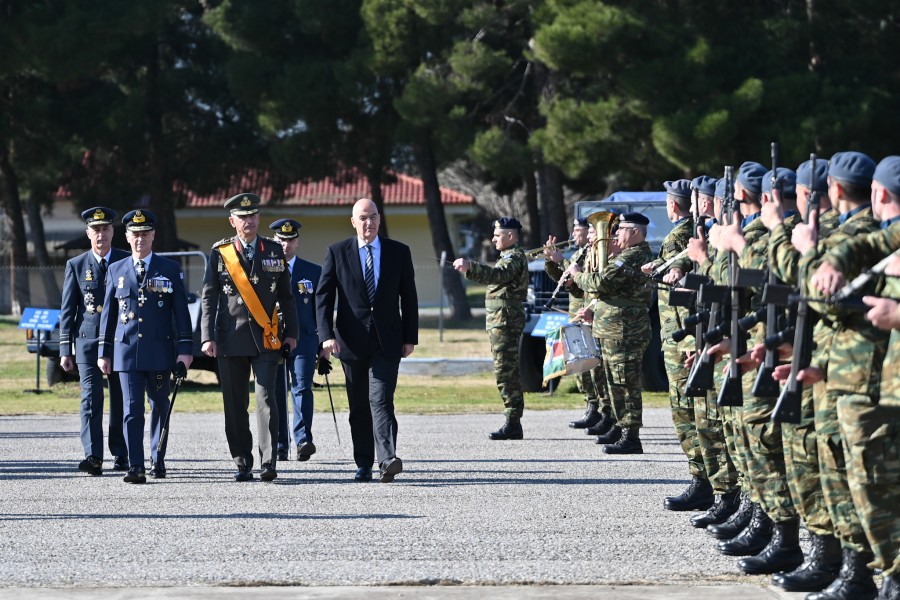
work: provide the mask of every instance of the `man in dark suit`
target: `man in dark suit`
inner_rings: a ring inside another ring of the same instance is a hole
[[[393,402],[400,360],[410,355],[418,341],[418,308],[413,266],[409,246],[378,236],[380,214],[372,200],[360,199],[353,207],[351,222],[358,235],[328,247],[316,296],[318,334],[323,346],[320,356],[326,360],[333,353],[341,360],[345,375],[350,409],[350,423],[357,471],[354,479],[361,481],[371,480],[373,459],[378,458],[382,482],[391,482],[402,470],[402,462],[396,455],[397,424]],[[337,316],[335,322],[334,311],[337,302]]]
[[[113,223],[118,213],[106,207],[94,207],[80,213],[87,226],[86,231],[92,249],[66,262],[60,321],[60,365],[68,372],[73,372],[77,363],[82,393],[80,410],[81,428],[81,440],[85,456],[78,466],[79,470],[94,476],[102,475],[103,443],[102,421],[104,397],[104,378],[97,365],[99,327],[104,304],[106,272],[110,264],[129,257],[126,251],[112,248]],[[128,469],[127,451],[123,431],[122,392],[119,377],[109,377],[109,449],[114,458],[114,470],[123,471]]]
[[[253,480],[253,439],[249,424],[249,379],[251,366],[255,377],[258,446],[262,468],[260,476],[265,482],[276,479],[278,416],[275,389],[277,368],[283,345],[292,351],[296,346],[298,327],[297,314],[283,251],[278,241],[258,236],[260,199],[256,194],[242,193],[228,200],[224,207],[230,210],[229,222],[238,235],[215,242],[210,255],[203,284],[201,331],[203,352],[217,359],[223,394],[226,435],[230,451],[238,469],[234,479],[241,482]],[[284,323],[283,342],[279,337],[278,309],[280,305]]]
[[[287,361],[279,365],[276,380],[276,394],[279,410],[278,460],[287,460],[290,443],[287,404],[286,370],[291,379],[290,385],[293,396],[293,438],[296,445],[296,461],[306,461],[316,452],[311,429],[314,408],[313,379],[319,345],[316,330],[315,292],[322,270],[320,266],[300,258],[296,255],[299,243],[299,231],[302,226],[298,221],[291,219],[278,219],[270,225],[276,240],[281,244],[290,275],[291,287],[295,301],[299,325],[298,344]]]
[[[179,263],[152,253],[156,217],[149,210],[133,210],[123,217],[128,242],[132,249],[131,258],[114,263],[107,269],[105,307],[101,316],[98,366],[103,373],[110,375],[114,364],[120,380],[123,394],[125,436],[128,451],[129,469],[124,481],[128,483],[145,483],[143,436],[145,395],[149,398],[151,409],[151,476],[158,479],[166,477],[164,458],[165,450],[157,451],[164,420],[169,408],[169,380],[178,361],[188,369],[192,361],[193,335],[182,271]]]

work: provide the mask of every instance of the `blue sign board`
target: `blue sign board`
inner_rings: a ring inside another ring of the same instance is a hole
[[[542,313],[531,334],[533,337],[546,337],[547,332],[556,329],[569,323],[569,317],[567,314],[557,313]]]
[[[61,311],[57,309],[33,308],[25,308],[21,319],[18,325],[19,329],[31,329],[45,331],[51,331],[57,327]]]

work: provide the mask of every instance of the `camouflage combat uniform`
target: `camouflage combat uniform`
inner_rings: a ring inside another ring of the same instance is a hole
[[[635,429],[642,426],[641,370],[643,354],[650,340],[650,323],[647,305],[651,298],[651,290],[646,287],[645,280],[639,273],[640,267],[653,259],[649,244],[643,242],[626,249],[611,259],[604,269],[595,273],[584,272],[574,275],[575,283],[588,293],[597,295],[607,307],[599,314],[595,313],[593,324],[594,336],[600,341],[601,351],[605,359],[608,392],[618,424],[623,429]]]
[[[683,395],[690,370],[684,366],[689,346],[684,340],[680,345],[672,339],[672,334],[684,327],[684,318],[688,315],[685,308],[671,306],[669,300],[670,292],[659,290],[658,295],[658,306],[661,328],[662,349],[669,387],[669,397],[673,423],[679,443],[688,460],[689,471],[692,476],[707,479],[697,432],[694,398]],[[681,253],[686,247],[693,233],[693,219],[689,217],[677,221],[662,243],[659,256],[652,264],[656,268]]]
[[[835,340],[830,349],[828,370],[828,384],[845,392],[838,398],[836,415],[847,458],[846,472],[856,516],[875,555],[875,566],[883,568],[886,575],[896,575],[898,571],[898,545],[900,538],[900,509],[896,500],[900,495],[900,467],[898,421],[900,409],[896,360],[898,348],[897,331],[889,333],[875,329],[866,321],[869,330],[860,324],[854,340],[847,339]],[[895,223],[886,229],[876,231],[866,236],[851,236],[828,252],[824,259],[836,266],[849,280],[863,269],[871,266],[900,247],[900,223]],[[895,297],[898,289],[896,279],[890,278],[894,294],[881,293]],[[888,345],[882,334],[890,336],[891,355],[887,357]],[[840,359],[840,371],[832,366]],[[840,380],[833,383],[832,376]]]
[[[877,329],[866,321],[863,313],[839,312],[824,305],[814,303],[810,306],[822,315],[814,330],[815,349],[812,364],[825,371],[825,380],[821,386],[814,388],[815,422],[821,480],[826,504],[834,527],[834,532],[841,541],[842,547],[858,552],[870,552],[870,547],[852,495],[850,480],[851,474],[850,451],[844,425],[840,420],[841,404],[871,405],[877,403],[880,372],[887,344],[888,333]],[[860,237],[879,228],[872,215],[871,208],[867,207],[849,218],[820,243],[821,249],[831,262],[830,251],[843,241]],[[812,274],[821,261],[803,256],[800,268],[808,268]],[[819,297],[818,293],[811,288],[806,291],[810,296]]]
[[[487,285],[485,304],[486,312],[486,329],[489,335],[497,385],[505,407],[504,415],[512,420],[521,418],[524,406],[524,401],[519,370],[519,343],[526,321],[523,303],[526,298],[528,282],[528,268],[527,259],[520,246],[516,245],[502,251],[494,267],[472,261],[466,273],[467,279]]]

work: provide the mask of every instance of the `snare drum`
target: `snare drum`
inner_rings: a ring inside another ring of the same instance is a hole
[[[580,373],[590,370],[600,363],[600,352],[596,341],[593,337],[590,324],[571,324],[563,326],[556,330],[548,332],[546,339],[547,343],[547,351],[544,363],[544,385],[553,378]]]

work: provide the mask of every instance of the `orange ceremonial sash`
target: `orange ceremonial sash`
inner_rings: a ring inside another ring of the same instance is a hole
[[[237,251],[232,244],[219,247],[220,252],[228,272],[234,282],[250,313],[259,326],[263,327],[263,339],[265,350],[277,350],[281,348],[281,342],[278,336],[278,328],[279,322],[277,308],[273,310],[271,320],[267,315],[238,258]]]

